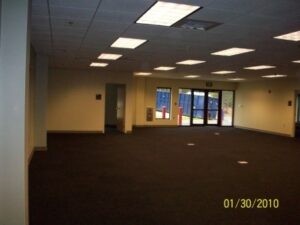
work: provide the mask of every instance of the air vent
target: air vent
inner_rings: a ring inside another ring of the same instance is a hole
[[[195,30],[199,30],[206,31],[222,24],[222,23],[215,22],[211,21],[195,20],[191,19],[184,19],[173,25],[175,27],[189,29]]]

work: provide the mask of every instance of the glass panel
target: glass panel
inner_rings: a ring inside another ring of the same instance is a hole
[[[213,125],[217,125],[218,123],[218,112],[220,111],[216,110],[208,110],[207,115],[207,124]]]
[[[219,104],[219,92],[208,92],[208,110],[218,110]]]
[[[193,93],[193,115],[192,124],[200,125],[198,124],[204,124],[204,112],[205,96],[205,92],[201,91],[198,91],[194,90]]]
[[[193,116],[192,123],[195,124],[204,124],[204,110],[193,110]]]
[[[194,96],[193,103],[193,109],[195,110],[199,109],[203,110],[204,109],[205,93],[206,92],[200,91],[193,91]]]
[[[207,107],[207,124],[212,125],[217,125],[218,123],[219,105],[219,92],[215,92],[212,91],[208,92]]]
[[[159,119],[170,119],[170,111],[171,93],[171,89],[169,88],[157,88],[156,95],[156,118]]]
[[[179,99],[178,108],[179,106],[178,113],[178,125],[187,126],[191,125],[190,124],[191,110],[191,89],[179,89]]]
[[[233,95],[234,97],[233,91],[222,91],[222,126],[232,126],[233,124]]]

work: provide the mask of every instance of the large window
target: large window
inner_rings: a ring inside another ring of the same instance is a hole
[[[156,119],[170,119],[170,111],[171,103],[170,105],[171,99],[171,89],[169,88],[157,88],[156,93],[156,111],[155,115]]]
[[[233,124],[233,112],[234,96],[234,92],[232,91],[222,91],[222,122],[221,120],[222,126],[232,126]]]

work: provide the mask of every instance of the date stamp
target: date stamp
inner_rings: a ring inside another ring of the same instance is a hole
[[[280,199],[273,198],[275,199],[262,198],[258,198],[250,199],[252,198],[247,198],[229,199],[227,198],[223,200],[223,207],[226,209],[239,209],[237,208],[246,209],[278,209],[280,205],[279,200]]]

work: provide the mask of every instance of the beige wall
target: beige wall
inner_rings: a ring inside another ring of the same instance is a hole
[[[300,82],[297,80],[278,79],[274,80],[269,80],[253,82],[245,82],[239,84],[236,93],[235,122],[235,126],[275,133],[291,136],[294,136],[295,118],[295,91],[300,89]],[[288,101],[292,101],[292,106],[288,106]]]
[[[166,79],[144,78],[135,78],[135,105],[136,103],[135,114],[134,125],[141,126],[162,126],[166,125],[175,126],[177,125],[178,106],[178,92],[180,88],[210,89],[221,90],[236,90],[236,83],[230,82],[213,82],[213,88],[206,88],[205,81],[195,80],[184,80]],[[150,122],[146,121],[146,108],[149,107],[155,109],[156,101],[156,91],[157,87],[167,87],[172,89],[172,96],[171,103],[172,101],[171,110],[171,119],[167,120],[153,118],[153,121]]]
[[[48,131],[77,131],[100,132],[104,132],[105,104],[105,87],[106,83],[126,84],[125,132],[130,132],[132,128],[132,107],[133,101],[132,88],[132,75],[123,73],[121,74],[108,73],[102,72],[101,69],[87,70],[74,70],[50,69],[49,74],[49,81],[48,104],[47,127]],[[96,94],[101,94],[102,98],[100,101],[95,99]]]

